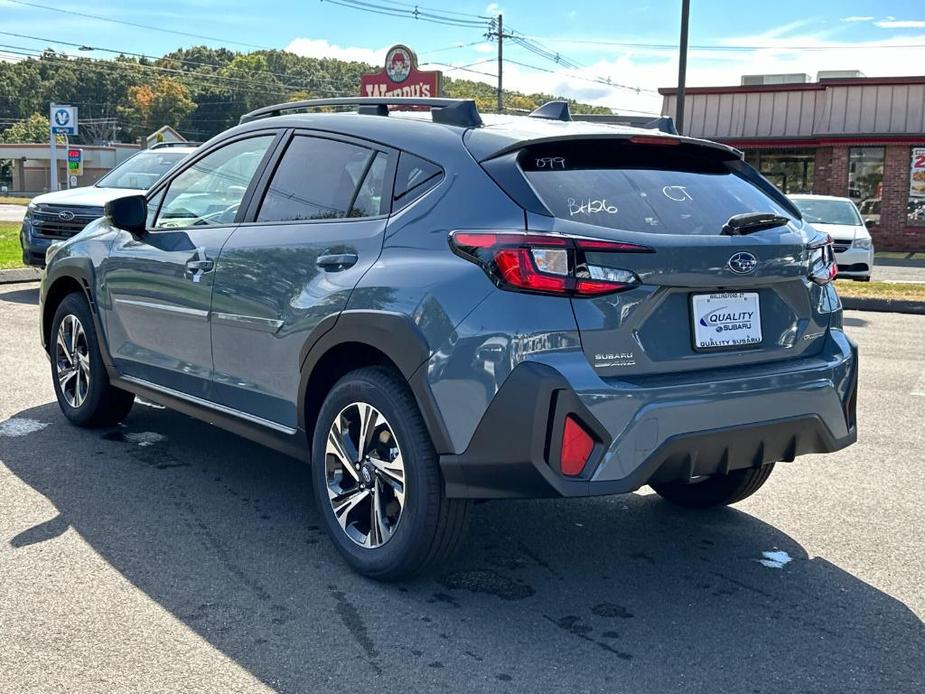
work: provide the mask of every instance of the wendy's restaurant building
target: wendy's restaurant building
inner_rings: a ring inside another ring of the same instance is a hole
[[[810,193],[849,197],[857,203],[878,250],[925,251],[925,76],[868,78],[855,71],[820,72],[814,82],[805,74],[744,76],[739,86],[690,88],[686,89],[684,134],[719,141],[744,151],[746,160],[787,194]],[[675,114],[677,89],[662,88],[663,113]]]

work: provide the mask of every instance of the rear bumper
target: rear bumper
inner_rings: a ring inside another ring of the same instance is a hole
[[[856,441],[857,350],[854,344],[839,330],[827,335],[825,349],[815,357],[721,373],[708,372],[626,381],[591,381],[583,375],[573,383],[565,378],[566,367],[527,361],[515,368],[490,405],[464,454],[440,456],[448,496],[474,498],[584,496],[630,492],[650,482],[673,481],[795,459],[798,455],[833,452]],[[564,419],[570,414],[580,419],[597,441],[582,475],[574,479],[559,473],[559,449]]]

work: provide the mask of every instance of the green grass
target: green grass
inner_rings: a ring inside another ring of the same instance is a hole
[[[0,204],[13,204],[26,206],[30,202],[31,198],[27,197],[23,197],[5,196],[0,195]]]
[[[893,300],[925,301],[925,284],[874,282],[852,282],[843,280],[836,283],[837,290],[840,296],[852,298],[869,298]]]
[[[19,232],[21,228],[21,224],[17,222],[0,222],[0,269],[5,269],[22,267],[22,250],[19,239]]]

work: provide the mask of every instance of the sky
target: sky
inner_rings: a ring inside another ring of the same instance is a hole
[[[246,51],[260,47],[286,49],[305,56],[361,60],[380,65],[389,46],[404,42],[417,52],[422,69],[443,69],[447,76],[497,83],[497,43],[485,39],[487,17],[502,13],[505,26],[541,45],[552,57],[543,57],[506,39],[504,71],[504,87],[524,91],[553,93],[627,112],[660,113],[663,102],[656,89],[676,85],[681,0],[647,2],[626,0],[570,2],[547,0],[511,0],[498,3],[464,0],[424,0],[419,9],[457,18],[460,24],[431,23],[407,15],[414,5],[407,0],[366,0],[389,8],[400,16],[367,13],[331,0],[43,0],[0,0],[0,59],[15,57],[3,51],[51,47],[75,54],[78,49],[54,43],[59,41],[157,56],[182,46],[204,44]],[[925,0],[777,0],[772,3],[741,0],[691,0],[689,86],[737,85],[742,74],[806,72],[814,79],[819,70],[859,70],[869,76],[925,74]],[[116,24],[69,12],[90,14],[163,30]],[[79,53],[102,58],[113,54],[99,51]],[[200,34],[208,39],[170,33]]]

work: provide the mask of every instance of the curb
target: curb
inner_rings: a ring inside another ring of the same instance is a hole
[[[892,267],[925,268],[925,260],[921,259],[909,259],[881,258],[875,256],[874,266]]]
[[[908,314],[925,315],[925,301],[897,300],[869,298],[861,298],[841,297],[842,305],[844,309],[876,312],[886,312]]]
[[[41,281],[42,271],[36,268],[18,268],[12,269],[0,270],[0,285],[7,284],[31,282],[37,282]]]

